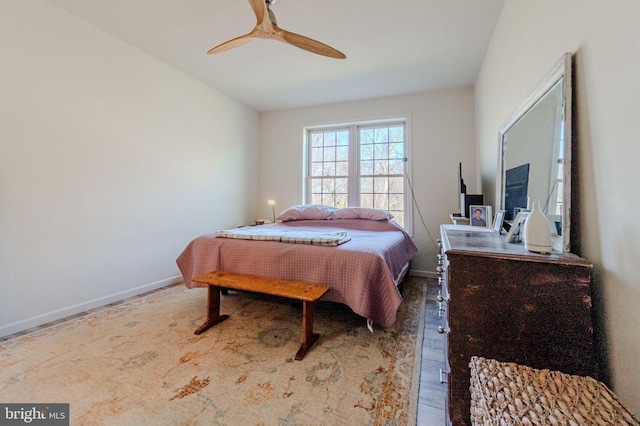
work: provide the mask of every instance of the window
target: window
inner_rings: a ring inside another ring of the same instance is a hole
[[[305,201],[311,204],[322,204],[339,208],[354,206],[384,209],[390,211],[398,223],[406,229],[410,228],[411,199],[405,179],[408,169],[408,146],[406,135],[406,120],[390,122],[316,128],[309,128],[306,132],[307,142],[306,156]]]
[[[332,129],[332,130],[309,131],[310,146],[309,171],[310,200],[311,204],[321,204],[341,208],[346,207],[349,201],[348,197],[349,167],[349,129]]]

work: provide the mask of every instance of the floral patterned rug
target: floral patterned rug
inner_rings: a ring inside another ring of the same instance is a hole
[[[317,303],[315,308],[314,331],[320,333],[320,338],[301,362],[292,360],[299,346],[301,327],[301,307],[286,300],[234,292],[222,297],[221,311],[231,317],[196,337],[193,332],[205,319],[207,289],[188,290],[183,285],[173,286],[40,329],[0,343],[0,392],[2,403],[70,403],[71,425],[415,425],[416,419],[426,289],[423,282],[409,278],[404,287],[404,299],[395,326],[370,332],[364,320],[345,306],[331,303]]]

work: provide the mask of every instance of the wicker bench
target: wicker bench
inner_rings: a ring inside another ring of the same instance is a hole
[[[597,425],[640,426],[640,421],[619,402],[615,394],[604,384],[590,377],[571,375],[557,371],[539,370],[513,363],[507,363],[480,357],[473,357],[470,364],[471,372],[471,422],[473,426],[532,425]]]
[[[313,332],[313,304],[329,290],[327,286],[296,281],[283,280],[249,275],[231,273],[216,271],[194,278],[192,281],[208,285],[208,305],[206,322],[195,331],[196,336],[230,317],[226,315],[220,315],[220,290],[229,289],[252,292],[298,300],[303,302],[302,329],[301,345],[295,356],[295,360],[302,360],[306,353],[317,340],[320,335]]]

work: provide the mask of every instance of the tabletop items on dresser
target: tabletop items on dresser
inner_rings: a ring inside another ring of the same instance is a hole
[[[469,425],[471,404],[469,363],[474,356],[527,365],[532,368],[557,370],[569,374],[598,378],[598,367],[595,355],[591,317],[591,263],[577,256],[566,253],[537,254],[529,251],[521,244],[506,243],[504,236],[490,229],[456,225],[442,225],[437,271],[440,288],[439,298],[441,322],[438,331],[445,335],[445,369],[442,373],[442,381],[448,384],[447,425]]]
[[[524,227],[523,231],[525,248],[529,251],[544,254],[551,253],[552,249],[551,242],[550,222],[540,208],[540,204],[538,201],[534,201],[532,210],[524,222]]]
[[[468,217],[460,215],[461,214],[450,214],[450,218],[451,222],[455,225],[468,225],[470,224],[470,220]]]

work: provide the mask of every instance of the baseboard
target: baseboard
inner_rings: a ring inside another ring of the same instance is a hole
[[[92,300],[53,311],[40,315],[16,322],[0,327],[0,338],[17,333],[55,321],[83,312],[112,303],[169,285],[181,283],[184,279],[179,275],[162,280]],[[408,275],[418,277],[437,278],[437,273],[433,271],[426,271],[411,269]]]
[[[438,274],[434,271],[425,271],[412,269],[409,271],[409,275],[412,276],[420,277],[431,278],[437,279]]]
[[[0,338],[6,336],[17,333],[55,321],[83,312],[115,302],[169,285],[176,284],[182,282],[182,276],[180,275],[162,280],[109,295],[53,311],[40,315],[6,325],[0,327]]]

